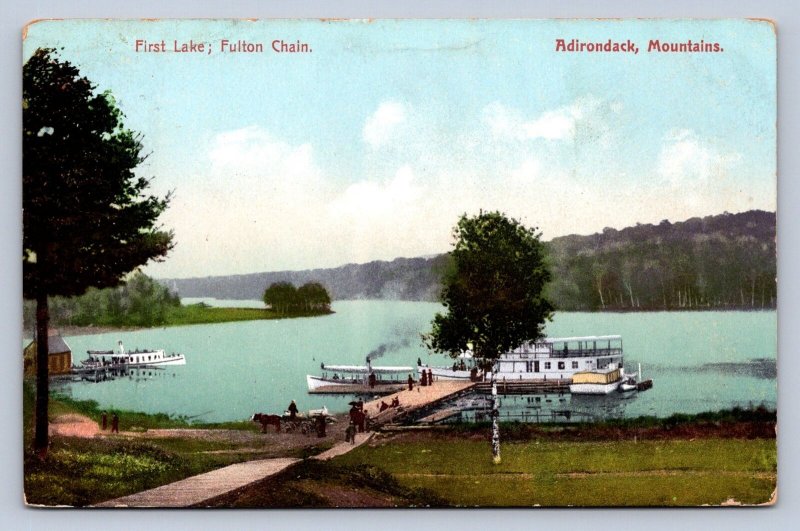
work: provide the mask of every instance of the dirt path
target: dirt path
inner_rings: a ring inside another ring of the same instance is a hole
[[[48,430],[49,436],[57,436],[74,437],[91,438],[97,436],[101,433],[100,429],[97,423],[85,416],[77,414],[67,414],[58,417],[49,423]]]

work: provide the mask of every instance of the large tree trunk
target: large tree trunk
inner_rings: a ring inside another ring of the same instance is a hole
[[[46,457],[48,445],[48,412],[49,390],[49,342],[48,334],[49,314],[47,294],[39,292],[37,296],[36,319],[36,339],[37,381],[36,396],[34,449],[41,458]]]

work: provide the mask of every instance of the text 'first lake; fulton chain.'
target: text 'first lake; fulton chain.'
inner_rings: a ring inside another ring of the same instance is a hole
[[[293,42],[277,38],[266,45],[262,42],[252,42],[241,39],[236,40],[220,39],[214,46],[212,43],[193,40],[184,41],[175,39],[170,41],[164,39],[158,40],[136,39],[134,43],[134,51],[138,53],[192,53],[209,54],[213,52],[224,53],[262,53],[266,51],[271,51],[275,53],[308,53],[313,52],[310,44],[297,40]]]

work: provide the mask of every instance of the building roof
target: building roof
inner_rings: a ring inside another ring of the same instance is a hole
[[[71,349],[65,341],[56,330],[50,329],[48,332],[48,354],[57,354],[67,352],[71,352]],[[30,347],[35,344],[35,339],[26,348]]]

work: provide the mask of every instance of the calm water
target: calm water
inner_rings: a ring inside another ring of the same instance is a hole
[[[75,398],[96,400],[102,407],[186,415],[202,421],[243,420],[256,411],[282,412],[293,398],[302,410],[326,406],[333,411],[345,411],[351,398],[307,394],[305,375],[319,373],[320,363],[363,364],[366,354],[383,344],[392,343],[398,348],[385,354],[376,364],[415,366],[418,357],[429,363],[450,365],[445,356],[430,356],[421,344],[418,334],[428,330],[433,314],[441,308],[438,304],[395,301],[337,301],[333,307],[336,313],[325,317],[190,326],[68,337],[76,364],[89,349],[112,349],[120,338],[127,348],[158,348],[186,354],[187,365],[161,370],[145,370],[124,378],[99,383],[77,382],[59,384],[58,389]],[[663,313],[560,313],[546,329],[550,336],[622,334],[627,368],[641,363],[645,378],[653,378],[655,388],[628,399],[617,397],[584,397],[571,406],[605,416],[669,415],[676,412],[690,413],[754,404],[776,408],[776,379],[748,362],[755,358],[776,359],[777,329],[775,312],[667,312]],[[508,410],[523,410],[536,399],[532,397],[506,397],[502,406]],[[260,306],[260,302],[204,300],[215,305]]]

